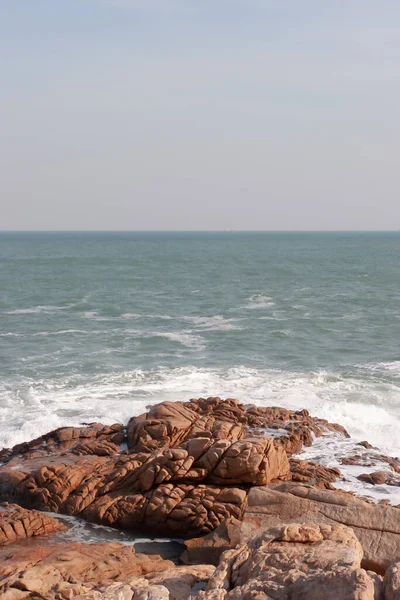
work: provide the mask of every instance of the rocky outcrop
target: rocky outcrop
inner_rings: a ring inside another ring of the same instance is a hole
[[[292,412],[285,409],[245,407],[234,399],[209,398],[176,403],[168,402],[153,406],[147,414],[131,419],[126,430],[121,425],[105,426],[97,424],[76,428],[61,428],[27,444],[22,444],[3,454],[6,463],[0,470],[0,493],[28,507],[82,517],[90,521],[116,527],[186,535],[207,534],[228,517],[241,518],[245,507],[249,486],[265,485],[275,480],[285,481],[292,478],[325,487],[338,476],[337,471],[293,459],[289,465],[287,453],[311,442],[313,435],[319,435],[328,430],[340,431],[347,436],[343,428],[309,416],[307,411]]]
[[[77,597],[78,599],[97,600],[187,600],[191,593],[195,593],[197,589],[205,586],[215,569],[209,565],[197,565],[192,567],[183,566],[133,579],[125,583],[116,583],[106,586],[102,586],[98,589],[83,593]]]
[[[166,570],[173,568],[173,563],[162,559],[157,555],[136,554],[133,547],[115,543],[93,544],[74,543],[70,544],[50,544],[34,546],[8,546],[0,550],[0,598],[19,598],[19,592],[39,595],[47,599],[63,598],[68,599],[96,588],[117,581],[125,582],[135,577]]]
[[[120,445],[124,442],[125,434],[123,425],[117,424],[111,426],[107,426],[97,423],[93,423],[80,427],[63,427],[45,434],[32,441],[16,445],[11,449],[3,449],[0,453],[0,460],[6,460],[16,456],[27,458],[69,453],[79,455],[88,455],[92,454],[100,456],[106,456],[118,453],[120,450]]]
[[[55,519],[41,512],[26,510],[15,504],[2,503],[0,506],[0,545],[9,543],[24,539],[56,533],[64,530],[67,528]]]
[[[377,471],[370,473],[365,473],[358,476],[359,480],[372,485],[379,485],[400,486],[400,476],[390,472],[384,471]]]
[[[306,410],[296,411],[275,407],[246,407],[234,399],[221,400],[218,396],[205,399],[192,400],[188,403],[176,402],[167,402],[151,407],[146,414],[131,419],[128,425],[128,444],[130,451],[146,451],[179,445],[186,440],[198,437],[211,437],[215,439],[227,439],[235,441],[247,437],[260,437],[273,436],[277,446],[282,446],[288,454],[298,453],[304,445],[312,445],[313,436],[320,436],[328,431],[336,431],[348,438],[348,434],[342,426],[329,423],[325,420],[311,417]]]
[[[167,402],[151,407],[146,414],[130,419],[128,426],[92,424],[86,426],[61,428],[33,441],[1,452],[0,493],[3,498],[13,499],[30,508],[76,516],[92,522],[133,531],[188,538],[182,560],[188,565],[180,568],[158,557],[137,555],[131,547],[118,544],[71,544],[58,538],[39,545],[18,539],[57,532],[64,526],[41,512],[24,510],[14,505],[0,505],[0,541],[7,544],[0,549],[0,599],[12,600],[40,597],[49,600],[77,598],[117,600],[186,599],[189,595],[197,600],[287,600],[343,598],[358,600],[379,600],[383,590],[380,575],[387,571],[384,582],[387,598],[398,598],[397,564],[388,569],[392,561],[400,561],[400,522],[397,508],[371,504],[332,487],[340,476],[339,470],[301,459],[292,455],[326,432],[348,436],[344,428],[310,416],[307,411],[245,406],[233,399],[209,398],[183,402]],[[397,460],[381,456],[365,442],[357,448],[355,455],[342,458],[370,467],[377,460],[386,467],[359,478],[371,484],[397,484]],[[394,467],[390,477],[385,469]]]
[[[395,563],[388,568],[385,574],[384,581],[385,600],[400,600],[400,563]]]
[[[399,510],[394,507],[370,504],[344,492],[322,490],[291,483],[287,484],[251,488],[248,498],[248,505],[243,518],[243,527],[247,529],[248,536],[260,528],[268,528],[276,526],[281,523],[304,521],[327,524],[341,523],[351,528],[354,532],[361,544],[364,552],[363,566],[382,574],[393,561],[400,560],[400,527]]]
[[[330,489],[334,489],[331,484],[336,481],[340,475],[340,471],[335,468],[328,468],[313,462],[292,458],[291,457],[290,464],[291,480],[296,482],[307,483],[320,488]]]
[[[378,600],[381,595],[381,583],[378,577],[360,568],[363,553],[362,548],[351,529],[336,525],[302,524],[295,523],[266,530],[247,543],[225,552],[205,591],[191,596],[191,600],[247,600],[260,599],[287,600],[291,599],[302,600],[334,600],[341,599]]]
[[[205,536],[197,538],[192,538],[185,541],[185,550],[180,558],[183,563],[187,564],[206,563],[218,565],[220,559],[222,554],[225,550],[234,548],[240,543],[241,537],[241,522],[234,518],[230,518],[225,520],[212,532]]]
[[[210,461],[215,458],[217,478],[222,480],[225,473],[229,477],[229,468],[235,470],[235,460],[239,474],[242,468],[243,457],[239,449],[236,456],[232,456],[231,444],[222,448],[217,443],[210,448],[211,459],[205,453],[207,462],[196,463],[186,449],[172,449],[156,454],[140,454],[109,460],[92,456],[85,457],[73,456],[50,458],[43,464],[43,458],[26,459],[20,469],[14,469],[13,460],[0,470],[0,482],[3,490],[29,507],[83,517],[89,521],[127,529],[146,527],[148,531],[193,534],[207,533],[219,525],[221,521],[230,516],[241,518],[244,508],[247,494],[244,489],[200,483],[211,468]],[[242,450],[254,461],[266,465],[276,454],[268,440],[252,442],[240,442]],[[194,470],[190,474],[190,467],[201,463],[200,473]],[[200,482],[194,484],[196,477],[200,478]],[[254,478],[259,475],[253,470]]]

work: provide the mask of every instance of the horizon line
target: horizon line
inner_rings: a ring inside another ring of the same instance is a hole
[[[395,233],[400,232],[400,229],[232,229],[227,229],[0,229],[0,234],[5,233],[384,233]]]

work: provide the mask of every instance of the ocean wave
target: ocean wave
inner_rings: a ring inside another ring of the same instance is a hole
[[[203,350],[206,345],[204,340],[200,336],[185,332],[154,332],[152,335],[170,340],[170,341],[175,342],[181,344],[186,347],[197,350]]]
[[[0,337],[25,337],[24,334],[9,332],[5,332],[7,333],[0,333]]]
[[[64,329],[66,330],[61,330],[46,332],[48,331],[34,333],[33,336],[44,336],[42,337],[53,336],[71,334],[88,334],[89,332],[85,330],[71,329]]]
[[[400,385],[385,383],[375,378],[351,377],[338,373],[320,371],[311,373],[249,368],[241,366],[224,369],[209,369],[186,366],[174,368],[160,367],[148,370],[137,369],[74,379],[66,377],[55,380],[39,380],[24,378],[0,382],[0,446],[8,446],[31,439],[48,430],[66,424],[77,425],[84,421],[127,422],[130,417],[145,411],[147,405],[167,400],[187,400],[192,397],[216,395],[223,397],[236,397],[242,401],[260,406],[283,406],[295,410],[306,408],[311,414],[344,425],[356,441],[367,440],[389,454],[400,455],[399,429],[400,425]],[[180,343],[197,343],[197,340],[186,339],[177,334]]]
[[[219,331],[228,330],[241,330],[242,328],[236,324],[239,319],[233,318],[226,318],[221,315],[210,316],[212,317],[198,316],[187,316],[181,317],[181,320],[191,323],[197,328],[201,330],[215,330]]]
[[[248,310],[260,310],[274,306],[275,304],[270,296],[263,294],[255,294],[247,298],[248,302],[245,306],[241,307]]]
[[[167,320],[171,320],[174,318],[170,316],[162,314],[147,314],[129,313],[129,312],[121,315],[122,320],[123,319],[154,319]]]
[[[13,315],[32,314],[36,314],[40,313],[45,312],[53,313],[58,311],[67,310],[70,306],[59,306],[43,305],[31,307],[20,309],[16,309],[4,312],[4,314]]]

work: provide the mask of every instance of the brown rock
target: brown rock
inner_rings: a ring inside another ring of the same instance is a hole
[[[344,492],[323,490],[294,484],[282,484],[260,487],[251,489],[248,498],[248,507],[244,513],[242,535],[247,536],[251,535],[254,530],[276,526],[281,523],[296,522],[300,519],[308,522],[323,523],[339,523],[351,527],[362,545],[364,552],[363,567],[383,574],[392,561],[400,559],[400,522],[398,508],[387,506],[370,504],[364,501]]]
[[[18,540],[44,535],[48,535],[65,530],[66,528],[63,524],[45,514],[35,511],[26,510],[15,504],[2,503],[0,506],[0,545],[17,541]]]
[[[382,484],[393,486],[400,486],[400,477],[392,473],[384,471],[377,471],[375,472],[362,474],[358,476],[358,479],[366,483],[373,485],[384,485]]]
[[[384,580],[384,584],[385,600],[400,600],[400,563],[395,563],[388,568],[385,574]]]
[[[205,591],[191,596],[193,600],[211,600],[215,598],[226,600],[245,600],[262,599],[287,600],[291,599],[302,600],[339,599],[378,600],[376,593],[376,580],[360,567],[362,555],[362,548],[353,532],[348,528],[337,525],[325,525],[293,523],[272,529],[266,530],[247,543],[225,552]]]
[[[195,565],[191,566],[177,566],[172,569],[158,573],[145,576],[151,585],[161,585],[168,589],[169,593],[169,600],[187,600],[191,593],[205,587],[215,570],[214,566],[208,565]],[[131,581],[132,588],[133,586]]]
[[[57,593],[68,597],[86,591],[88,586],[98,586],[117,581],[127,581],[136,576],[140,576],[172,568],[174,563],[162,559],[157,555],[150,555],[136,554],[133,547],[115,543],[93,544],[74,543],[70,544],[50,544],[35,546],[23,546],[17,545],[4,547],[0,552],[0,593],[15,589],[43,595],[47,598],[54,598]]]
[[[99,423],[93,423],[87,426],[77,427],[63,427],[56,430],[52,431],[29,442],[16,445],[10,450],[6,449],[1,452],[1,459],[19,456],[21,458],[26,457],[47,456],[52,454],[69,452],[77,454],[95,454],[99,453],[100,456],[118,453],[121,444],[126,440],[123,425],[117,424],[110,426],[106,426]]]
[[[211,397],[187,402],[167,402],[150,407],[148,414],[130,419],[126,435],[122,425],[105,426],[98,424],[75,428],[71,427],[61,428],[27,444],[20,445],[9,451],[7,464],[0,468],[0,493],[28,507],[82,517],[92,522],[130,529],[146,529],[156,533],[168,532],[182,536],[206,534],[213,530],[225,519],[231,517],[241,519],[249,486],[266,484],[274,480],[286,481],[290,478],[328,488],[339,472],[293,458],[290,467],[285,450],[292,451],[312,442],[313,436],[332,430],[347,435],[341,427],[310,416],[307,411],[290,411],[286,409],[245,407],[236,400]],[[120,452],[120,444],[127,440],[130,452]]]
[[[180,558],[183,563],[188,564],[203,563],[207,564],[218,565],[221,556],[224,551],[236,547],[240,541],[241,522],[233,518],[229,518],[222,522],[214,531],[207,535],[199,538],[193,538],[185,541],[186,550],[183,553]]]
[[[331,483],[335,482],[341,474],[339,470],[335,468],[330,468],[324,467],[313,462],[309,462],[304,460],[290,458],[290,468],[292,481],[303,483],[308,483],[320,488],[333,489]]]

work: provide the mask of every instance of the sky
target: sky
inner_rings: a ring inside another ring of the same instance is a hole
[[[217,229],[296,230],[372,230],[400,228],[400,35],[400,3],[395,0],[188,0],[1,0],[0,5],[0,230],[212,230]]]

